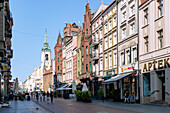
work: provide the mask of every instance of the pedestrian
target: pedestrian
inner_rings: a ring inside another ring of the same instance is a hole
[[[38,102],[39,96],[38,92],[37,91],[36,94],[36,98]]]
[[[127,90],[125,93],[125,98],[124,102],[127,103],[125,102],[129,103],[129,92]]]
[[[46,95],[44,90],[43,95],[43,101],[45,101],[45,95]]]
[[[47,104],[49,100],[49,92],[47,90]]]
[[[53,95],[54,97],[52,90],[50,94],[51,100],[52,103],[53,101]]]
[[[40,100],[42,103],[42,91],[40,94]]]

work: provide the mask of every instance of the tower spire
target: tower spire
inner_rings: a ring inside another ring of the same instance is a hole
[[[47,38],[47,29],[45,29],[45,42],[43,43],[48,43]]]
[[[47,37],[47,29],[45,29],[45,36],[44,45],[42,49],[42,51],[47,51],[51,52],[51,50],[48,44]]]

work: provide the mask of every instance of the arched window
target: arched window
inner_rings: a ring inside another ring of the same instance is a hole
[[[48,54],[45,55],[45,60],[48,60]]]

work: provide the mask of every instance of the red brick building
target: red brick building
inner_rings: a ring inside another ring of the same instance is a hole
[[[62,41],[61,34],[59,33],[56,44],[54,48],[55,54],[55,59],[54,57],[55,63],[55,75],[56,75],[54,80],[56,81],[54,81],[55,85],[62,83]]]
[[[92,86],[91,83],[91,79],[92,65],[91,52],[92,54],[91,44],[92,40],[91,33],[92,32],[91,29],[90,23],[92,19],[92,15],[89,5],[89,4],[87,1],[86,7],[86,11],[84,17],[83,29],[83,33],[81,41],[81,51],[82,55],[81,53],[82,57],[82,74],[78,77],[80,77],[80,81],[84,83],[87,83],[87,85],[90,91]]]

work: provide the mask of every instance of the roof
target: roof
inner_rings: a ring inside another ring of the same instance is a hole
[[[45,39],[43,49],[42,47],[42,52],[51,52],[51,50],[48,43],[47,38],[47,31],[45,31]]]

